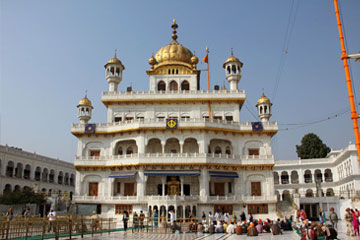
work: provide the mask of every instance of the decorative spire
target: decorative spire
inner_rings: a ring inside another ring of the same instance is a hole
[[[231,48],[231,56],[233,56],[233,48]]]
[[[178,26],[176,23],[176,19],[174,17],[173,21],[173,25],[172,23],[171,28],[173,29],[172,36],[173,41],[176,41],[178,37],[176,34],[177,33],[176,28],[177,30]]]
[[[87,98],[87,90],[85,90],[85,98]]]
[[[114,58],[117,58],[117,49],[115,49],[114,56]]]

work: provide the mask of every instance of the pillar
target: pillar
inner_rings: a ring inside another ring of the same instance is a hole
[[[199,181],[200,185],[200,198],[202,201],[206,201],[208,196],[209,196],[209,180],[210,182],[209,175],[207,169],[203,169],[205,168],[201,169],[201,173]]]
[[[164,155],[165,151],[165,146],[166,142],[165,141],[161,141],[162,148],[162,152]]]
[[[138,172],[136,179],[137,183],[137,194],[138,198],[142,198],[144,195],[144,182],[145,178],[144,171],[143,169],[139,169]]]
[[[179,142],[180,148],[180,152],[182,155],[183,151],[183,148],[184,142],[182,141]]]
[[[162,185],[162,196],[165,196],[165,189],[166,177],[162,176],[164,177],[161,177]]]
[[[81,184],[82,180],[81,182],[81,173],[78,171],[76,171],[75,189],[75,194],[76,196],[80,196],[81,194],[80,190],[82,189]],[[55,178],[55,176],[53,177]],[[55,183],[55,179],[54,180]]]
[[[184,194],[184,176],[180,176],[181,188],[181,196],[185,195]]]

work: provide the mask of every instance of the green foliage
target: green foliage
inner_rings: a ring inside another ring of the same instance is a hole
[[[301,141],[301,145],[296,145],[296,151],[298,155],[299,158],[303,159],[322,158],[326,157],[329,152],[330,152],[330,148],[325,144],[322,141],[317,135],[313,133],[309,133],[304,136]]]
[[[5,193],[4,195],[0,196],[0,204],[10,205],[25,204],[29,204],[27,203],[34,204],[45,204],[47,200],[44,194],[40,193],[36,193],[31,190],[29,190],[25,189],[25,190],[13,192]]]

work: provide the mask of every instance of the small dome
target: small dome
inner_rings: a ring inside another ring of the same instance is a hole
[[[267,104],[271,104],[270,99],[269,101],[269,97],[268,99],[264,94],[264,92],[261,97],[258,99],[257,104],[257,105],[265,103]]]
[[[192,64],[197,64],[199,61],[198,57],[194,55],[193,56],[192,58],[191,56],[191,60]]]
[[[87,97],[86,95],[84,98],[80,100],[78,106],[83,105],[93,107],[91,102]]]
[[[150,61],[148,61],[150,65],[154,65],[156,62],[156,60],[153,55],[149,60]]]
[[[116,51],[115,49],[115,53],[113,58],[108,61],[105,65],[105,69],[107,65],[110,64],[117,64],[122,66],[123,70],[125,69],[124,65],[122,63],[117,57]]]
[[[239,59],[232,55],[224,62],[223,67],[224,69],[226,64],[231,62],[235,62],[240,64],[240,68],[241,66],[242,68],[243,64]]]

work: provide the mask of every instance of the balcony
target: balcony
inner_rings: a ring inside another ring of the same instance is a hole
[[[89,166],[96,166],[100,164],[103,166],[125,165],[129,164],[164,163],[169,163],[169,159],[171,159],[171,163],[180,164],[188,163],[197,164],[207,163],[220,164],[224,164],[229,163],[245,165],[257,165],[272,164],[274,163],[274,159],[273,155],[261,155],[257,156],[253,155],[234,155],[220,154],[192,153],[134,153],[136,154],[122,155],[100,156],[77,156],[75,160],[74,164],[78,166],[84,165]]]
[[[206,90],[180,90],[176,91],[144,91],[108,92],[102,92],[102,101],[105,105],[110,102],[153,102],[174,101],[178,102],[185,101],[206,101],[210,100],[215,101],[230,101],[232,100],[241,102],[241,105],[245,100],[246,96],[244,90],[214,90],[210,91]]]
[[[185,128],[189,127],[208,128],[218,128],[224,130],[233,131],[237,131],[252,132],[252,126],[251,122],[237,122],[217,119],[195,118],[183,119],[178,119],[178,124],[179,128],[183,127]],[[119,131],[127,131],[130,129],[153,128],[166,128],[166,119],[134,119],[132,120],[122,121],[118,122],[106,123],[96,123],[96,132],[106,133],[109,132],[113,133]],[[74,134],[80,134],[84,133],[85,128],[85,124],[77,123],[72,124],[71,132]],[[278,129],[277,122],[263,122],[263,131],[277,131]]]

